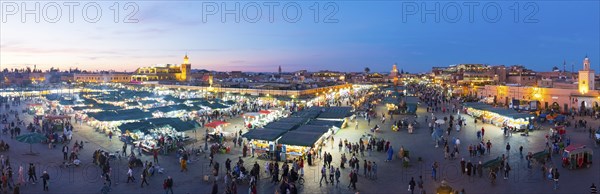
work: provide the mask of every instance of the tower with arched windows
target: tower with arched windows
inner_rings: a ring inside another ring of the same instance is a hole
[[[590,67],[590,61],[588,57],[586,56],[583,61],[583,69],[579,71],[578,86],[579,91],[581,94],[585,94],[589,92],[590,90],[594,90],[595,85],[595,81],[594,76],[595,78],[595,72]]]

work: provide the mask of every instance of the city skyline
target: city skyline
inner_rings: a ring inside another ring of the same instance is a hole
[[[55,24],[47,22],[45,17],[37,24],[32,17],[25,18],[31,22],[22,22],[18,14],[3,17],[1,32],[0,61],[2,68],[23,68],[36,66],[40,69],[55,67],[62,69],[76,68],[88,70],[111,70],[132,72],[139,67],[164,63],[180,64],[183,55],[188,54],[193,69],[204,69],[220,71],[234,71],[275,72],[280,65],[286,72],[304,69],[311,71],[327,70],[360,72],[367,66],[374,72],[389,72],[391,64],[398,63],[398,68],[412,73],[429,71],[431,67],[465,63],[478,63],[494,65],[522,65],[537,71],[550,71],[554,65],[562,69],[563,60],[567,62],[567,71],[574,65],[577,72],[584,56],[588,55],[592,62],[592,69],[600,70],[594,61],[600,58],[600,27],[596,24],[600,22],[600,3],[590,1],[572,2],[536,2],[530,5],[522,2],[517,6],[521,11],[515,15],[513,2],[498,2],[503,16],[497,21],[491,21],[482,14],[483,1],[475,11],[474,22],[469,21],[466,7],[462,8],[462,17],[457,21],[449,21],[454,13],[442,13],[440,22],[435,21],[436,16],[426,15],[423,23],[421,13],[409,14],[411,6],[416,5],[418,9],[436,4],[405,4],[401,2],[380,2],[373,4],[358,2],[339,2],[329,5],[321,1],[318,7],[322,10],[318,22],[314,22],[314,2],[298,2],[303,17],[294,24],[275,13],[272,24],[266,17],[266,7],[262,8],[263,18],[255,23],[248,22],[243,15],[238,24],[233,16],[226,15],[224,23],[220,15],[203,15],[202,10],[209,6],[222,6],[221,1],[214,4],[204,4],[197,2],[135,2],[139,9],[134,18],[140,20],[136,23],[114,22],[110,10],[113,2],[98,2],[103,11],[103,17],[96,23],[84,22],[82,17],[74,17],[75,22],[70,24],[63,11],[63,18]],[[339,9],[330,19],[325,21],[326,7]],[[450,7],[448,2],[439,2],[441,8]],[[538,11],[529,18],[532,7],[537,7]],[[225,6],[234,6],[234,2],[226,2]],[[241,7],[248,6],[248,2],[241,2]],[[3,13],[8,12],[3,4]]]

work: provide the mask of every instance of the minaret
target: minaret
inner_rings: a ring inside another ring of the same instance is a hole
[[[278,74],[281,75],[282,74],[282,70],[281,65],[279,65],[278,70]]]
[[[183,64],[181,64],[180,69],[181,73],[179,77],[179,81],[189,81],[191,70],[191,65],[189,62],[189,58],[186,52],[186,54],[184,57]]]
[[[588,57],[586,56],[583,61],[583,69],[579,71],[578,85],[579,90],[581,94],[585,94],[589,92],[591,90],[595,90],[595,72],[590,67],[590,61]]]
[[[398,81],[398,74],[397,65],[395,64],[393,64],[392,69],[390,73],[390,79],[394,80],[393,81],[394,85],[397,85]]]
[[[185,56],[184,55],[184,60],[183,64],[189,64],[189,58],[187,54],[187,52]]]

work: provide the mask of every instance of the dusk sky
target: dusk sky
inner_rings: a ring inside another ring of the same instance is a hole
[[[526,2],[518,2],[519,15],[514,12],[515,1],[498,1],[502,16],[494,23],[485,20],[494,18],[496,14],[494,7],[488,7],[487,13],[483,8],[487,2],[482,2],[474,8],[473,22],[469,21],[468,8],[460,2],[462,13],[455,23],[451,21],[457,13],[448,1],[440,1],[441,19],[437,24],[433,15],[427,15],[423,23],[420,12],[404,17],[414,5],[423,10],[422,3],[391,1],[354,1],[336,2],[325,9],[326,1],[297,1],[303,14],[297,23],[284,20],[295,17],[294,7],[289,8],[287,18],[282,14],[285,1],[275,8],[274,22],[269,22],[268,8],[260,1],[262,17],[257,23],[250,23],[242,16],[238,24],[232,15],[226,15],[227,21],[222,22],[220,12],[203,20],[203,2],[187,1],[148,1],[136,2],[140,9],[133,17],[138,23],[122,23],[123,19],[132,10],[123,10],[124,2],[120,2],[119,24],[113,21],[112,1],[98,1],[103,14],[97,23],[86,22],[81,10],[87,1],[75,8],[74,23],[69,22],[68,7],[62,6],[62,16],[57,23],[50,23],[43,18],[53,18],[56,13],[48,13],[36,24],[33,16],[27,15],[27,21],[22,22],[20,13],[10,15],[12,8],[3,1],[0,28],[0,68],[21,68],[35,65],[42,69],[57,67],[63,69],[76,68],[91,70],[103,70],[132,71],[141,66],[169,63],[181,63],[183,56],[187,53],[194,69],[205,69],[221,71],[276,71],[278,66],[282,66],[283,71],[310,70],[362,71],[367,66],[373,71],[389,71],[394,63],[407,72],[427,72],[434,66],[445,66],[462,63],[481,63],[493,65],[513,65],[520,64],[535,70],[550,71],[553,66],[562,68],[563,60],[567,61],[567,71],[574,63],[576,71],[581,68],[582,61],[586,54],[590,57],[593,69],[600,72],[600,3],[596,1],[561,1],[537,2],[526,6]],[[310,8],[315,2],[319,2],[319,23],[315,22],[314,11]],[[337,5],[338,10],[331,19],[332,23],[323,22],[325,18]],[[244,15],[256,16],[256,9],[249,7]],[[249,1],[238,1],[241,9],[249,5]],[[424,4],[431,10],[436,2],[428,1]],[[237,1],[226,1],[226,5],[232,8]],[[204,2],[205,4],[222,6],[221,2]],[[40,1],[41,7],[47,6],[48,1]],[[56,12],[54,8],[48,8],[49,12]],[[28,2],[27,6],[33,6],[33,2]],[[442,7],[447,7],[445,14]],[[17,6],[22,9],[20,1]]]

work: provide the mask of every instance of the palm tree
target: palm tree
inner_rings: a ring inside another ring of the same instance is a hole
[[[364,71],[367,75],[370,71],[370,68],[369,67],[365,67],[364,70]]]

